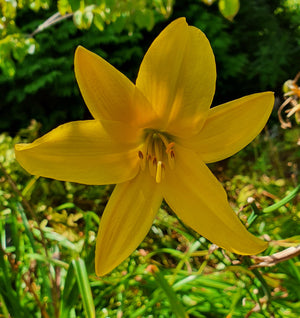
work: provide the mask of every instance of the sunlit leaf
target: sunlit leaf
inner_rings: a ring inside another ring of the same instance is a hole
[[[219,9],[223,16],[227,19],[231,21],[233,21],[234,18],[237,13],[238,13],[240,5],[239,0],[219,0]]]
[[[15,64],[11,58],[7,57],[4,59],[0,59],[0,66],[4,75],[8,77],[12,77],[14,76],[16,71],[15,66]],[[1,51],[1,46],[0,49]]]
[[[58,10],[61,15],[66,15],[64,14],[68,13],[72,12],[72,9],[68,1],[69,0],[58,0],[57,4]]]
[[[99,31],[103,31],[104,29],[104,22],[102,16],[99,14],[94,12],[94,17],[93,21],[95,25]]]
[[[137,11],[135,15],[135,21],[139,28],[147,28],[148,32],[149,31],[153,28],[155,21],[154,16],[154,12],[151,10],[146,10],[148,9],[141,11]]]

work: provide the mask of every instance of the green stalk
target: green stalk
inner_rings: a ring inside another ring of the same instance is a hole
[[[264,213],[268,213],[272,212],[276,210],[290,201],[300,192],[300,184],[284,198],[278,202],[262,210]]]

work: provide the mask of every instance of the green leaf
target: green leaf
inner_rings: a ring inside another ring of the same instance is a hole
[[[44,228],[43,230],[45,238],[46,238],[52,241],[56,241],[60,243],[60,245],[64,247],[69,250],[71,250],[79,253],[81,250],[82,244],[83,243],[79,242],[76,244],[75,244],[70,241],[64,236],[60,234],[55,232],[52,230],[48,228]]]
[[[94,318],[95,316],[95,309],[91,290],[89,281],[85,264],[83,260],[84,259],[79,258],[71,262],[74,267],[75,274],[82,299],[85,312],[87,318]]]
[[[76,10],[78,11],[74,12],[73,17],[73,21],[76,27],[81,28],[82,22],[82,16],[83,14],[81,10]]]
[[[34,237],[32,233],[32,230],[30,226],[25,212],[22,205],[18,202],[16,202],[16,208],[19,213],[20,213],[25,230],[25,232],[28,237],[31,244],[32,248],[34,252],[37,252],[36,243]]]
[[[4,17],[10,19],[14,19],[16,17],[17,7],[17,1],[15,0],[8,0],[4,1],[1,1],[2,13]]]
[[[238,12],[239,10],[240,5],[239,0],[219,0],[219,9],[221,13],[224,17],[230,21],[233,21],[233,19]]]
[[[59,13],[63,16],[64,15],[67,13],[73,12],[72,11],[72,10],[70,5],[68,1],[69,0],[58,0],[57,5]]]
[[[62,292],[60,311],[60,318],[68,318],[70,317],[70,313],[72,309],[78,300],[79,293],[78,286],[76,283],[76,277],[75,275],[73,263],[70,264],[70,265],[65,279],[63,293]]]
[[[92,11],[92,7],[87,7],[82,11],[81,9],[76,11],[73,16],[73,21],[77,28],[82,29],[89,29],[92,23],[94,15]]]
[[[92,23],[94,15],[92,11],[92,10],[87,8],[84,12],[82,16],[82,26],[80,26],[84,29],[89,29]]]
[[[12,77],[14,76],[16,71],[15,64],[11,58],[7,57],[3,59],[0,59],[0,67],[2,70],[3,74],[7,77]],[[0,45],[0,50],[2,49]]]
[[[58,211],[60,211],[66,209],[72,209],[76,207],[74,203],[70,202],[65,202],[67,203],[62,204],[55,209]]]
[[[93,21],[95,25],[99,31],[103,31],[104,29],[104,21],[101,15],[102,14],[100,14],[96,12],[94,12],[94,17]]]
[[[300,184],[284,198],[278,202],[264,209],[263,210],[264,213],[267,213],[272,212],[276,210],[287,203],[295,197],[300,191]]]
[[[146,9],[142,11],[141,10],[136,12],[135,17],[135,22],[138,26],[140,28],[147,28],[148,31],[151,31],[155,23],[155,20],[153,11],[149,9]]]
[[[25,260],[36,260],[41,262],[41,264],[46,263],[44,264],[48,264],[48,263],[53,265],[56,266],[63,268],[67,268],[68,264],[60,260],[54,258],[50,258],[40,254],[34,253],[27,253],[24,257]]]
[[[158,284],[162,289],[165,293],[170,303],[173,312],[177,318],[187,318],[188,314],[186,313],[184,308],[181,303],[178,299],[176,295],[176,294],[172,288],[168,283],[161,272],[157,269],[155,269],[154,271],[153,269],[153,274]]]
[[[73,12],[74,12],[80,8],[80,2],[82,1],[78,0],[69,0],[69,3]]]

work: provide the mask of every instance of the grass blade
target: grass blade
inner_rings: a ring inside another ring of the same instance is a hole
[[[295,197],[300,191],[300,184],[284,198],[278,202],[264,209],[263,210],[264,213],[267,213],[272,212],[276,210],[287,203]]]
[[[70,317],[70,313],[76,303],[78,299],[79,293],[78,286],[76,283],[76,278],[75,276],[73,263],[71,263],[68,270],[64,283],[64,287],[61,299],[60,316],[60,318],[68,318]]]
[[[72,260],[72,264],[74,267],[75,274],[82,299],[85,312],[87,318],[94,318],[95,316],[95,309],[91,290],[87,273],[85,264],[83,260],[84,259],[79,258],[76,260]]]
[[[160,271],[156,268],[153,272],[155,279],[158,284],[162,289],[165,293],[170,303],[173,312],[177,318],[188,318],[188,314],[186,313],[184,308],[181,303],[178,299],[176,295],[176,294],[172,288],[168,283]]]

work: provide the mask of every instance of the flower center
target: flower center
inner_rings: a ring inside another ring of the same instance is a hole
[[[175,143],[169,140],[170,138],[163,133],[156,131],[151,130],[145,134],[145,141],[143,145],[141,150],[139,150],[138,155],[140,159],[140,166],[143,171],[148,167],[151,176],[154,177],[156,182],[159,183],[163,180],[165,173],[165,168],[167,163],[172,170],[175,165],[175,154],[174,149]]]

